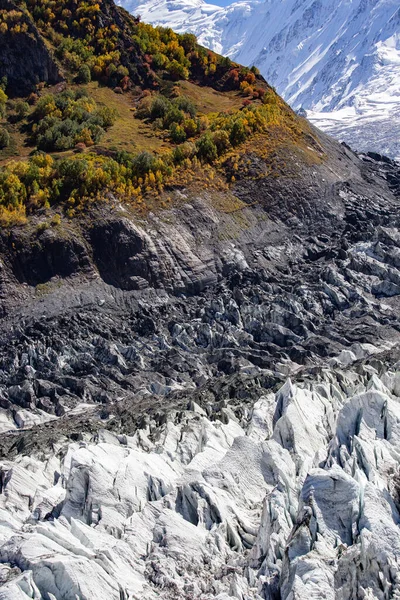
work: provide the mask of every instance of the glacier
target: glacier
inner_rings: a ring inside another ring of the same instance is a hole
[[[400,8],[397,0],[241,0],[224,8],[210,4],[202,0],[152,0],[144,3],[140,0],[118,0],[131,13],[140,14],[143,20],[156,25],[169,26],[179,32],[190,31],[197,35],[200,43],[245,65],[256,65],[265,77],[295,110],[303,108],[314,124],[360,151],[374,151],[400,159]]]
[[[374,365],[359,360],[369,354],[368,348],[358,347],[335,358],[335,369],[323,368],[317,376],[306,370],[292,382],[289,378],[275,393],[260,394],[253,403],[224,403],[219,417],[212,417],[213,405],[192,403],[184,411],[170,410],[162,425],[149,416],[131,436],[101,429],[94,437],[84,432],[81,440],[0,462],[1,481],[0,512],[0,600],[100,600],[175,598],[308,600],[314,598],[344,600],[400,598],[400,517],[394,499],[400,499],[399,457],[400,453],[400,365],[397,354],[382,360],[385,351],[374,350]]]

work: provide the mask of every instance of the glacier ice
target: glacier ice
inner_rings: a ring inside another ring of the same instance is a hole
[[[86,600],[176,598],[260,599],[307,600],[314,598],[347,600],[400,598],[400,473],[400,373],[396,363],[382,370],[360,362],[353,352],[353,362],[338,357],[335,368],[323,368],[317,373],[287,381],[275,392],[263,393],[243,412],[227,402],[222,417],[214,418],[201,406],[192,401],[184,411],[168,410],[161,426],[149,417],[140,429],[122,434],[103,429],[94,437],[86,433],[80,442],[55,442],[54,448],[0,462],[0,599]],[[359,348],[358,354],[368,355],[368,349]]]

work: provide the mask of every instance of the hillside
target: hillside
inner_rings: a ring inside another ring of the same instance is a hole
[[[113,192],[135,209],[145,211],[169,201],[168,191],[180,185],[199,184],[225,189],[234,181],[241,159],[249,143],[265,157],[288,144],[310,155],[310,160],[320,160],[318,142],[310,142],[311,132],[307,123],[295,115],[258,73],[256,69],[245,68],[198,45],[193,35],[178,35],[167,29],[156,29],[139,21],[109,2],[52,2],[51,9],[44,0],[13,4],[7,1],[7,7],[0,12],[5,39],[10,41],[4,49],[0,67],[0,77],[4,89],[0,91],[2,121],[0,132],[0,217],[3,224],[24,222],[27,216],[39,209],[57,206],[70,218],[88,203]],[[31,62],[24,63],[20,53],[29,54]],[[10,71],[12,64],[24,65]]]
[[[124,0],[120,3],[131,12],[154,24],[173,27],[178,32],[190,31],[198,35],[201,43],[246,65],[255,64],[267,79],[294,109],[304,108],[313,122],[326,131],[347,142],[355,149],[364,151],[373,150],[394,157],[400,157],[399,139],[400,135],[399,77],[400,51],[400,14],[397,0],[380,0],[376,2],[346,1],[281,0],[272,2],[254,0],[235,2],[223,9],[201,0],[191,0],[185,3],[167,0],[153,0],[143,3],[138,0]]]
[[[7,69],[0,94],[2,140],[10,139],[1,152],[0,180],[0,600],[308,600],[325,596],[328,600],[393,599],[399,598],[400,514],[400,366],[399,341],[400,277],[400,169],[397,163],[376,153],[356,154],[293,113],[255,69],[247,69],[199,46],[195,38],[144,24],[109,1],[31,0],[2,8],[0,31],[13,42],[0,48],[0,68]],[[21,47],[36,70],[21,64]]]

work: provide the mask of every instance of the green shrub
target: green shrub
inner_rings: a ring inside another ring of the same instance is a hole
[[[153,56],[153,60],[152,64],[155,69],[163,69],[167,66],[168,62],[168,57],[163,54],[159,52]]]
[[[106,129],[110,127],[115,123],[117,116],[116,110],[107,106],[105,106],[96,110],[93,114],[88,120],[99,125],[103,128]]]
[[[240,143],[244,142],[247,136],[246,130],[242,120],[238,120],[233,123],[229,138],[230,142],[233,146],[239,145]]]
[[[174,148],[172,155],[173,162],[176,164],[180,164],[182,162],[186,159],[191,159],[197,154],[197,149],[196,145],[192,142],[188,142],[188,141]]]
[[[131,165],[132,171],[137,177],[142,177],[155,169],[156,165],[156,160],[154,156],[150,153],[146,151],[143,151],[132,159]]]
[[[171,77],[176,80],[183,79],[183,80],[188,79],[189,75],[189,69],[184,65],[174,59],[167,65],[167,69]]]
[[[168,99],[162,96],[156,96],[153,100],[150,107],[150,116],[149,114],[151,120],[155,120],[159,118],[163,118],[166,114],[171,108],[171,104]]]
[[[194,137],[200,130],[199,123],[194,120],[197,111],[195,106],[191,100],[184,96],[175,98],[172,102],[164,96],[158,95],[151,100],[151,102],[147,99],[142,100],[136,114],[140,118],[149,118],[153,123],[154,129],[168,129],[172,140],[176,143],[180,143],[186,140],[187,137]],[[188,120],[186,114],[190,117]]]
[[[75,147],[79,143],[84,143],[87,147],[99,142],[106,129],[113,125],[116,119],[116,111],[110,107],[104,106],[98,108],[94,100],[81,90],[76,91],[66,90],[60,94],[54,95],[49,94],[39,100],[31,117],[32,140],[40,150],[50,151],[54,150],[61,151]]]
[[[172,153],[172,159],[175,164],[179,164],[183,162],[185,158],[185,157],[184,153],[182,149],[183,144],[180,145],[175,147]]]
[[[174,99],[173,104],[175,106],[182,111],[190,115],[190,117],[194,118],[196,116],[197,110],[194,104],[190,99],[185,96],[181,96]]]
[[[185,116],[183,112],[175,106],[172,106],[168,111],[164,117],[163,120],[163,125],[165,129],[169,129],[172,124],[173,123],[182,124],[185,118]]]
[[[169,129],[169,134],[172,141],[177,144],[180,144],[186,141],[186,134],[184,128],[180,125],[174,122],[175,123],[172,123]]]
[[[217,147],[214,142],[210,132],[207,132],[201,136],[197,143],[197,154],[199,158],[205,162],[211,163],[217,159],[218,155]]]
[[[16,102],[15,107],[15,111],[19,119],[23,119],[24,118],[28,115],[30,111],[30,107],[28,103],[24,101],[20,100]]]
[[[225,71],[230,69],[232,66],[232,60],[228,57],[221,57],[220,62],[221,67],[225,70]]]
[[[117,74],[119,80],[120,80],[125,77],[129,76],[129,69],[122,65],[119,65],[117,68],[116,74]]]
[[[139,102],[136,113],[136,117],[140,119],[145,119],[150,118],[151,111],[151,107],[153,100],[151,96],[147,96],[143,98]]]
[[[3,149],[9,146],[10,142],[10,136],[8,132],[4,127],[0,127],[0,149]]]
[[[108,77],[112,80],[117,78],[117,66],[113,63],[111,63],[107,68],[107,73]]]
[[[268,89],[265,93],[262,98],[262,100],[263,104],[270,105],[277,105],[278,101],[278,97],[277,96],[272,89]]]
[[[212,133],[212,140],[216,146],[217,150],[219,156],[223,154],[227,151],[230,146],[230,141],[229,136],[227,131],[223,130],[218,130]]]
[[[91,72],[89,66],[85,63],[83,64],[82,64],[78,71],[78,81],[82,83],[87,84],[91,81]]]
[[[188,53],[194,51],[197,45],[197,39],[195,35],[190,33],[186,33],[180,36],[180,43],[184,49],[186,53]]]
[[[197,121],[191,118],[192,119],[186,119],[183,123],[183,127],[187,137],[189,138],[193,137],[199,133],[200,129],[200,125],[199,121]]]

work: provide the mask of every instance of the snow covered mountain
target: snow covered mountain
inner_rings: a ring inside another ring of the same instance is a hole
[[[400,158],[400,10],[398,0],[243,0],[224,8],[209,4],[202,0],[154,0],[144,3],[140,0],[120,0],[121,4],[131,12],[141,15],[143,20],[159,25],[167,25],[180,32],[190,31],[196,34],[202,44],[218,52],[228,55],[242,64],[257,65],[265,77],[295,109],[304,108],[312,121],[325,130],[346,141],[359,150],[371,149]]]

